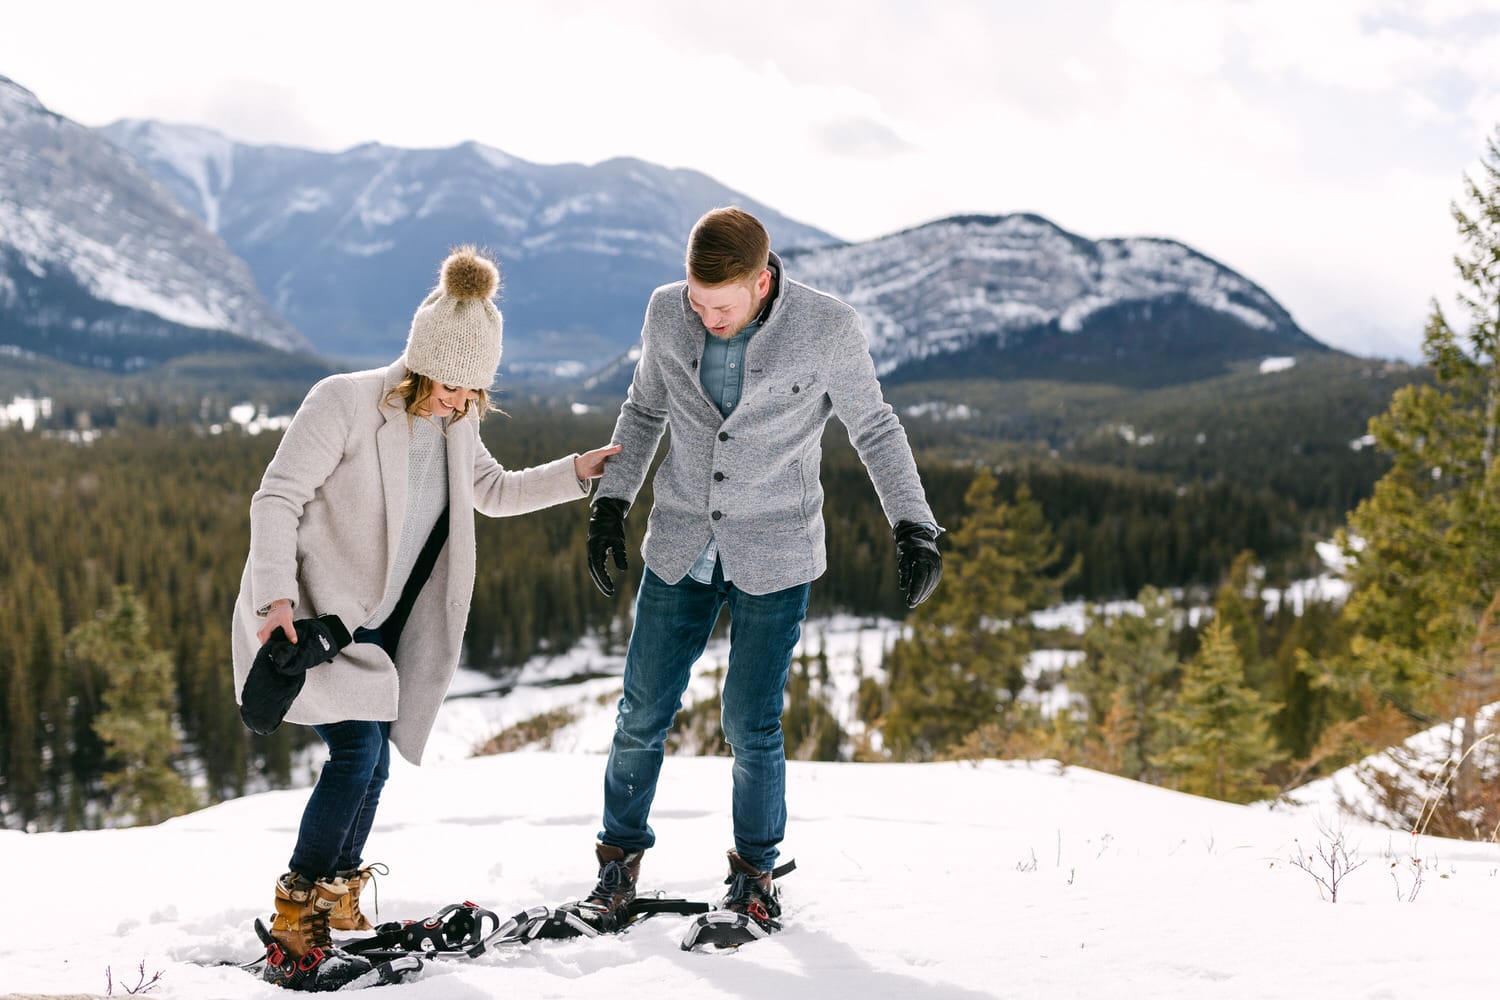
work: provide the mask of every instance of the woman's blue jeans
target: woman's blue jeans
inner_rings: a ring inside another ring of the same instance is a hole
[[[289,869],[316,880],[360,867],[383,787],[390,773],[389,721],[348,720],[312,726],[330,752],[304,811]],[[353,641],[376,644],[394,656],[405,620],[404,612],[393,626],[389,620],[377,628],[357,627],[352,634]]]
[[[806,611],[810,586],[806,583],[765,595],[750,595],[723,581],[719,570],[709,586],[686,576],[677,584],[667,584],[647,567],[637,595],[634,626],[626,657],[624,687],[605,777],[604,827],[599,839],[628,851],[645,850],[656,843],[648,819],[664,755],[664,743],[690,679],[691,668],[704,650],[722,608],[727,605],[731,616],[729,662],[722,692],[722,727],[734,755],[732,801],[735,850],[744,860],[763,871],[773,868],[786,825],[784,744],[781,723],[788,669]]]
[[[333,877],[337,872],[358,868],[362,862],[364,845],[369,835],[390,766],[389,722],[353,720],[312,726],[328,747],[330,753],[302,815],[296,846],[288,868],[313,879]]]

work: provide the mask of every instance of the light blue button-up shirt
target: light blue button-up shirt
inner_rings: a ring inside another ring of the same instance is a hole
[[[744,362],[747,345],[761,324],[758,317],[731,338],[718,338],[704,330],[705,343],[700,365],[700,380],[705,391],[724,417],[728,416],[738,404],[742,393]],[[688,573],[693,579],[704,584],[711,584],[718,557],[717,542],[710,533],[710,540]]]

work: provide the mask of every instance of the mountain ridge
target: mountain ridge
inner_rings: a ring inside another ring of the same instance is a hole
[[[366,143],[335,153],[241,143],[200,127],[124,119],[100,131],[138,160],[241,254],[272,301],[327,353],[360,362],[388,361],[402,348],[411,312],[433,284],[437,264],[453,243],[474,243],[494,250],[503,264],[507,373],[530,368],[575,376],[601,366],[637,336],[648,290],[680,273],[683,243],[693,222],[708,208],[735,202],[758,214],[781,243],[835,243],[834,236],[791,219],[695,170],[663,167],[628,156],[590,164],[538,165],[473,140],[435,149],[409,149]]]
[[[150,345],[198,337],[198,349],[234,348],[203,332],[251,337],[285,350],[314,349],[341,365],[383,364],[401,352],[412,310],[436,280],[436,264],[456,242],[488,246],[501,258],[507,333],[503,375],[515,381],[578,386],[589,392],[622,392],[650,290],[680,277],[683,240],[702,210],[737,202],[764,218],[791,277],[843,298],[861,313],[879,373],[894,383],[978,376],[1167,384],[1211,376],[1242,360],[1326,350],[1262,287],[1196,248],[1165,236],[1083,238],[1035,212],[956,215],[853,244],[789,219],[694,170],[667,168],[622,155],[594,164],[535,164],[474,140],[439,148],[405,149],[368,141],[338,152],[242,143],[212,128],[127,119],[90,131],[48,111],[19,85],[5,79],[0,111],[16,139],[0,165],[0,209],[12,238],[0,244],[0,304],[11,327],[32,328],[15,346],[90,363],[148,366],[162,360]],[[52,176],[36,166],[50,156],[70,163],[74,175],[125,179],[119,185],[62,183],[52,213],[30,218],[19,210]],[[70,266],[36,269],[59,245]],[[78,218],[89,220],[97,239],[79,237]],[[154,284],[139,280],[155,266]]]
[[[930,377],[945,369],[964,374],[1058,375],[1118,377],[1125,370],[1191,355],[1194,375],[1208,374],[1228,363],[1276,353],[1330,350],[1297,326],[1289,312],[1259,286],[1198,249],[1166,237],[1119,237],[1091,240],[1066,230],[1035,212],[1002,215],[964,215],[934,221],[861,244],[793,252],[786,257],[793,276],[844,298],[862,314],[879,372],[911,379]]]
[[[28,89],[0,75],[0,340],[19,349],[108,370],[147,366],[188,350],[233,349],[250,341],[288,351],[308,351],[312,346],[264,300],[247,268],[221,240],[209,232],[130,158],[95,132],[47,109]]]

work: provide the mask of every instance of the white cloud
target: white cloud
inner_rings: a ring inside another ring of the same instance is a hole
[[[1146,233],[1176,237],[1262,281],[1316,336],[1355,350],[1374,327],[1410,330],[1403,356],[1416,357],[1427,299],[1449,287],[1448,263],[1457,243],[1446,208],[1500,117],[1500,0],[1102,0],[1030,6],[963,0],[921,6],[900,0],[768,0],[752,9],[675,0],[560,0],[544,5],[432,0],[425,4],[302,2],[219,7],[169,0],[129,5],[83,0],[67,5],[26,4],[7,11],[0,66],[55,110],[95,126],[125,115],[207,124],[241,139],[336,149],[372,140],[400,146],[446,146],[473,139],[528,160],[592,162],[619,154],[700,170],[797,218],[858,240],[960,212],[1036,211],[1090,237]]]
[[[1183,76],[1201,78],[1218,72],[1224,65],[1224,48],[1231,27],[1225,7],[1208,4],[1187,4],[1166,0],[1122,0],[1113,5],[1109,26],[1112,37],[1122,45],[1143,73],[1177,79]]]

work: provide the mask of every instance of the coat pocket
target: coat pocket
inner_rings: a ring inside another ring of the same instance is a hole
[[[787,398],[789,400],[808,398],[815,393],[818,385],[818,378],[815,372],[791,376],[774,376],[767,382],[767,390],[770,395]]]

